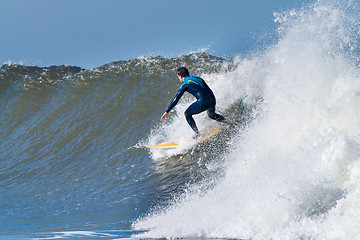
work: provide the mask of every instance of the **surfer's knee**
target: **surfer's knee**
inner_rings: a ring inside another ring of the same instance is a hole
[[[187,118],[192,116],[191,110],[190,112],[188,108],[184,113],[185,117]]]
[[[187,121],[190,126],[193,127],[195,124],[195,122],[192,116],[194,114],[190,111],[185,111],[184,114]]]

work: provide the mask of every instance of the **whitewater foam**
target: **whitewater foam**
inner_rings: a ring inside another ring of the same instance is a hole
[[[258,99],[262,99],[260,106],[254,114],[256,118],[239,135],[231,140],[231,150],[218,158],[225,159],[218,164],[225,164],[224,176],[218,179],[213,188],[204,190],[201,184],[189,187],[188,192],[175,199],[172,204],[165,206],[134,223],[134,228],[149,230],[140,237],[200,237],[258,239],[355,239],[360,237],[360,204],[360,120],[359,116],[360,94],[360,74],[357,64],[358,52],[359,14],[355,10],[358,6],[354,1],[324,1],[320,0],[306,7],[276,15],[276,21],[280,23],[278,30],[279,41],[263,53],[250,59],[237,60],[237,68],[233,71],[203,76],[214,90],[220,111],[224,111],[246,94],[249,94],[249,103],[256,103]],[[176,125],[184,128],[179,116],[161,130],[165,134]],[[188,102],[184,102],[177,110],[181,113]],[[206,122],[200,117],[199,121]]]

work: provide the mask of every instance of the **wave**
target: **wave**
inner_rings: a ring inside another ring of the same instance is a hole
[[[139,215],[149,211],[150,205],[160,199],[168,199],[174,188],[182,188],[183,183],[188,181],[189,173],[184,172],[182,176],[171,171],[160,178],[147,151],[134,147],[146,139],[153,126],[158,126],[159,118],[173,90],[177,88],[176,69],[181,65],[186,65],[196,74],[212,74],[219,71],[230,71],[233,67],[232,61],[200,52],[168,59],[160,56],[139,57],[125,61],[113,62],[94,69],[84,69],[72,66],[56,66],[46,67],[28,66],[7,63],[2,66],[0,72],[0,107],[1,113],[0,149],[0,187],[3,193],[0,202],[0,208],[5,210],[0,217],[0,235],[7,236],[25,233],[30,238],[40,233],[76,231],[80,229],[92,232],[105,229],[130,229],[131,224]]]
[[[217,158],[218,165],[223,169],[223,174],[215,179],[211,187],[204,181],[188,186],[187,190],[173,199],[169,204],[161,204],[149,214],[138,219],[133,225],[135,229],[147,231],[137,236],[149,238],[191,238],[195,237],[253,239],[355,239],[360,237],[359,223],[356,219],[359,213],[358,202],[360,198],[360,126],[358,112],[360,100],[359,41],[359,20],[358,3],[354,1],[327,1],[319,0],[298,10],[293,10],[275,15],[275,19],[278,23],[278,41],[264,51],[246,59],[234,59],[235,67],[232,71],[203,75],[210,83],[217,97],[220,111],[225,111],[241,96],[249,94],[249,104],[255,103],[258,98],[262,99],[257,110],[252,113],[254,120],[232,138],[227,148]],[[177,134],[176,126],[184,132],[185,125],[177,117],[171,124],[153,132],[151,139],[158,139],[165,134]],[[188,101],[178,107],[177,111],[182,112]],[[206,119],[199,119],[202,124],[206,126]]]

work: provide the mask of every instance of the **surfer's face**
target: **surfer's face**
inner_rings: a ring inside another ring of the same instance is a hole
[[[182,75],[177,75],[180,82],[182,83],[184,81],[184,77],[180,76]]]

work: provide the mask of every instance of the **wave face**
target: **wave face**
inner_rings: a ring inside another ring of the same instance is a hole
[[[171,198],[172,191],[187,181],[188,174],[181,179],[174,173],[164,176],[158,173],[148,152],[137,145],[146,140],[151,129],[155,126],[170,100],[169,96],[175,93],[178,83],[175,70],[184,63],[197,74],[218,72],[230,61],[203,53],[194,53],[175,58],[145,57],[112,63],[93,69],[85,69],[67,66],[56,66],[45,68],[8,64],[2,65],[0,73],[1,128],[0,157],[0,236],[8,237],[37,238],[39,233],[51,238],[47,233],[58,232],[55,237],[70,236],[75,238],[77,231],[82,237],[88,231],[95,234],[99,230],[129,230],[132,222],[141,215],[145,214],[155,203]]]
[[[359,115],[360,95],[359,46],[359,4],[354,1],[327,1],[319,0],[298,10],[293,10],[275,15],[275,19],[278,23],[278,40],[263,51],[247,59],[236,59],[235,70],[203,75],[214,89],[221,111],[228,111],[241,95],[249,94],[248,103],[258,106],[251,113],[253,120],[235,133],[210,167],[223,169],[217,172],[218,176],[213,176],[193,184],[167,204],[162,205],[133,224],[133,228],[148,230],[138,236],[148,238],[173,237],[188,238],[192,237],[252,239],[358,239],[360,235],[359,217],[360,183],[360,120]],[[176,117],[173,123],[153,132],[149,139],[158,139],[182,124]],[[201,118],[199,122],[206,126],[206,120]],[[164,157],[157,153],[153,153],[153,157]],[[186,103],[177,109],[182,110],[186,107]]]

